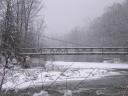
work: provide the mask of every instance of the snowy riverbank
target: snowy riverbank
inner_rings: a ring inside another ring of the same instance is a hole
[[[46,67],[47,71],[44,71],[44,69],[40,67],[36,68],[26,69],[22,69],[18,67],[7,71],[6,78],[5,76],[5,81],[3,85],[3,89],[24,89],[30,87],[34,87],[44,85],[51,84],[56,81],[57,82],[62,82],[74,80],[90,80],[102,78],[106,76],[120,75],[124,73],[117,72],[112,70],[117,69],[128,69],[128,64],[115,64],[101,63],[97,63],[79,62],[58,62],[50,63],[52,62],[47,62]]]

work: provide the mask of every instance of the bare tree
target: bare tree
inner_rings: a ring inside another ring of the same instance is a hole
[[[35,42],[33,43],[37,43],[36,40],[38,37],[39,39],[39,33],[37,36],[36,32],[41,33],[41,29],[43,32],[44,24],[44,18],[42,18],[40,23],[40,27],[36,29],[34,25],[35,23],[36,18],[39,18],[38,13],[43,7],[42,3],[43,4],[41,0],[0,0],[0,31],[2,42],[3,51],[6,53],[7,57],[5,55],[5,60],[6,62],[3,67],[3,74],[1,78],[2,78],[0,84],[0,90],[2,89],[3,81],[4,83],[4,78],[6,74],[5,69],[6,71],[6,66],[8,63],[7,59],[8,61],[9,56],[12,53],[16,54],[18,48],[23,47],[31,47],[34,45],[29,45],[29,41],[30,43],[32,39],[35,39]],[[37,45],[39,44],[34,44]]]

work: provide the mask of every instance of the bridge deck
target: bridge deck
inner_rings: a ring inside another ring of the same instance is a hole
[[[128,55],[128,48],[124,48],[120,47],[121,48],[108,47],[102,48],[90,47],[92,48],[87,47],[85,48],[23,48],[19,49],[19,54],[22,55]]]

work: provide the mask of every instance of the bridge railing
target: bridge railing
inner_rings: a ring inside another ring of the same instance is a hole
[[[123,54],[127,55],[128,53],[128,48],[114,48],[108,47],[102,48],[98,48],[92,47],[94,48],[90,48],[86,47],[88,48],[23,48],[19,49],[19,54],[26,54],[30,55],[32,54],[37,55],[35,54],[50,55],[79,55],[94,54],[101,54],[99,55],[104,54]]]

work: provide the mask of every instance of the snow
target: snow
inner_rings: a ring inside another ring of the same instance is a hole
[[[67,90],[64,94],[64,96],[72,96],[72,91],[71,90]]]
[[[19,67],[19,68],[17,67],[13,69],[7,71],[6,78],[5,76],[5,81],[3,85],[3,89],[22,89],[30,87],[34,87],[42,85],[51,84],[55,81],[58,82],[62,82],[74,80],[90,80],[102,78],[106,76],[118,75],[122,75],[120,74],[122,73],[113,71],[115,69],[128,69],[128,64],[118,64],[102,63],[98,63],[80,62],[56,62],[50,63],[52,62],[47,62],[46,66],[47,70],[48,71],[43,71],[45,70],[41,67],[39,67],[28,69],[23,69]],[[53,69],[53,71],[51,67],[55,67]],[[49,70],[50,68],[50,72]]]
[[[43,91],[39,92],[41,93],[36,93],[32,96],[49,96],[48,93],[49,92]]]
[[[91,62],[93,63],[89,62],[63,62],[59,61],[61,62],[54,62],[54,65],[61,66],[65,66],[63,67],[68,66],[71,64],[72,64],[72,67],[75,68],[105,68],[103,69],[108,68],[121,69],[128,69],[128,64],[124,64],[114,63],[99,63]],[[48,63],[50,63],[49,61]]]

